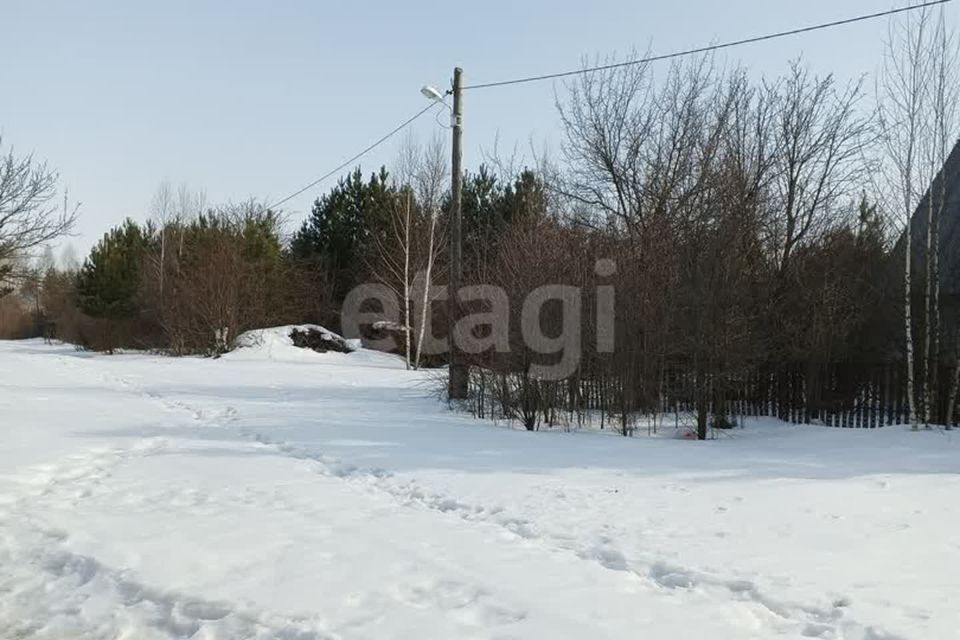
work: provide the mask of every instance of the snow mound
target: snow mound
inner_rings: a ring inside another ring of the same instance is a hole
[[[304,324],[302,325],[288,325],[247,331],[238,336],[234,342],[234,349],[249,356],[265,356],[269,359],[297,355],[309,355],[315,353],[337,352],[346,354],[355,351],[360,347],[357,341],[349,341],[320,325]]]
[[[339,362],[362,365],[387,366],[391,367],[402,366],[402,361],[394,355],[363,349],[360,340],[347,339],[319,325],[311,324],[281,326],[247,331],[239,335],[234,342],[234,350],[225,356],[230,359],[316,362]]]

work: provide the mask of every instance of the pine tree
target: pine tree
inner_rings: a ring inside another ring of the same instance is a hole
[[[128,218],[124,224],[113,229],[103,237],[93,249],[77,275],[76,288],[78,305],[83,312],[93,317],[113,319],[124,319],[136,316],[141,310],[139,295],[142,265],[147,246],[147,238],[138,224]]]
[[[859,220],[857,233],[858,243],[861,247],[874,248],[878,248],[882,253],[884,242],[884,229],[882,220],[878,213],[876,204],[871,204],[867,197],[866,193],[863,193],[859,207]]]
[[[468,270],[475,277],[482,278],[481,271],[492,259],[496,252],[500,239],[511,225],[533,218],[546,210],[546,196],[542,181],[530,170],[523,170],[512,183],[505,186],[485,166],[481,166],[476,174],[465,176],[463,193],[462,220],[464,254]]]
[[[310,215],[292,239],[291,252],[294,257],[318,262],[334,277],[335,299],[341,299],[363,274],[363,267],[369,254],[374,248],[374,237],[386,224],[395,194],[385,169],[371,176],[370,181],[365,181],[359,168],[340,181],[330,192],[315,201]]]

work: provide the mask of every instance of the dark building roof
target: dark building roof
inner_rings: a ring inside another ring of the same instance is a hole
[[[941,290],[944,295],[960,296],[960,141],[958,141],[940,172],[924,197],[920,202],[912,218],[911,230],[912,250],[918,276],[924,272],[919,269],[925,269],[925,253],[929,202],[931,197],[935,198],[935,205],[943,192],[945,197],[940,220],[940,270]]]

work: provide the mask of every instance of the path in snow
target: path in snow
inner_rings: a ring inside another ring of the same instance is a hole
[[[784,427],[775,437],[763,429],[728,443],[632,441],[593,435],[527,434],[452,416],[431,400],[423,377],[398,370],[387,359],[336,357],[303,362],[264,361],[240,357],[210,361],[131,356],[95,357],[29,343],[2,345],[5,373],[17,372],[18,384],[0,389],[0,401],[21,414],[11,437],[21,455],[0,457],[0,567],[0,629],[14,629],[4,637],[181,637],[214,638],[598,637],[825,638],[872,639],[949,637],[960,624],[948,595],[957,587],[958,548],[944,525],[956,521],[956,448],[946,437],[927,447],[913,434],[855,434]]]

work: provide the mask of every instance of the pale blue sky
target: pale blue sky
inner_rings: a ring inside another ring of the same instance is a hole
[[[579,67],[581,57],[647,48],[659,53],[902,6],[909,0],[672,0],[512,1],[456,2],[208,1],[131,2],[95,0],[0,0],[0,126],[5,144],[39,155],[59,169],[72,197],[84,202],[75,246],[82,253],[108,228],[126,216],[144,219],[153,192],[163,178],[206,189],[210,203],[254,197],[270,200],[282,197],[338,164],[425,104],[418,90],[425,82],[447,87],[453,65],[464,66],[467,84]],[[555,145],[558,141],[552,82],[466,94],[465,105],[465,164],[475,168],[498,135],[501,148]],[[812,68],[847,78],[877,71],[887,24],[882,20],[733,50],[724,55],[766,75],[782,73],[789,60],[802,54]],[[314,197],[331,185],[327,182],[286,205],[295,222],[306,214]],[[389,144],[362,162],[365,172],[391,160],[397,147]],[[414,130],[425,139],[439,128],[432,118],[423,118]],[[960,16],[960,2],[946,8],[954,25]]]

